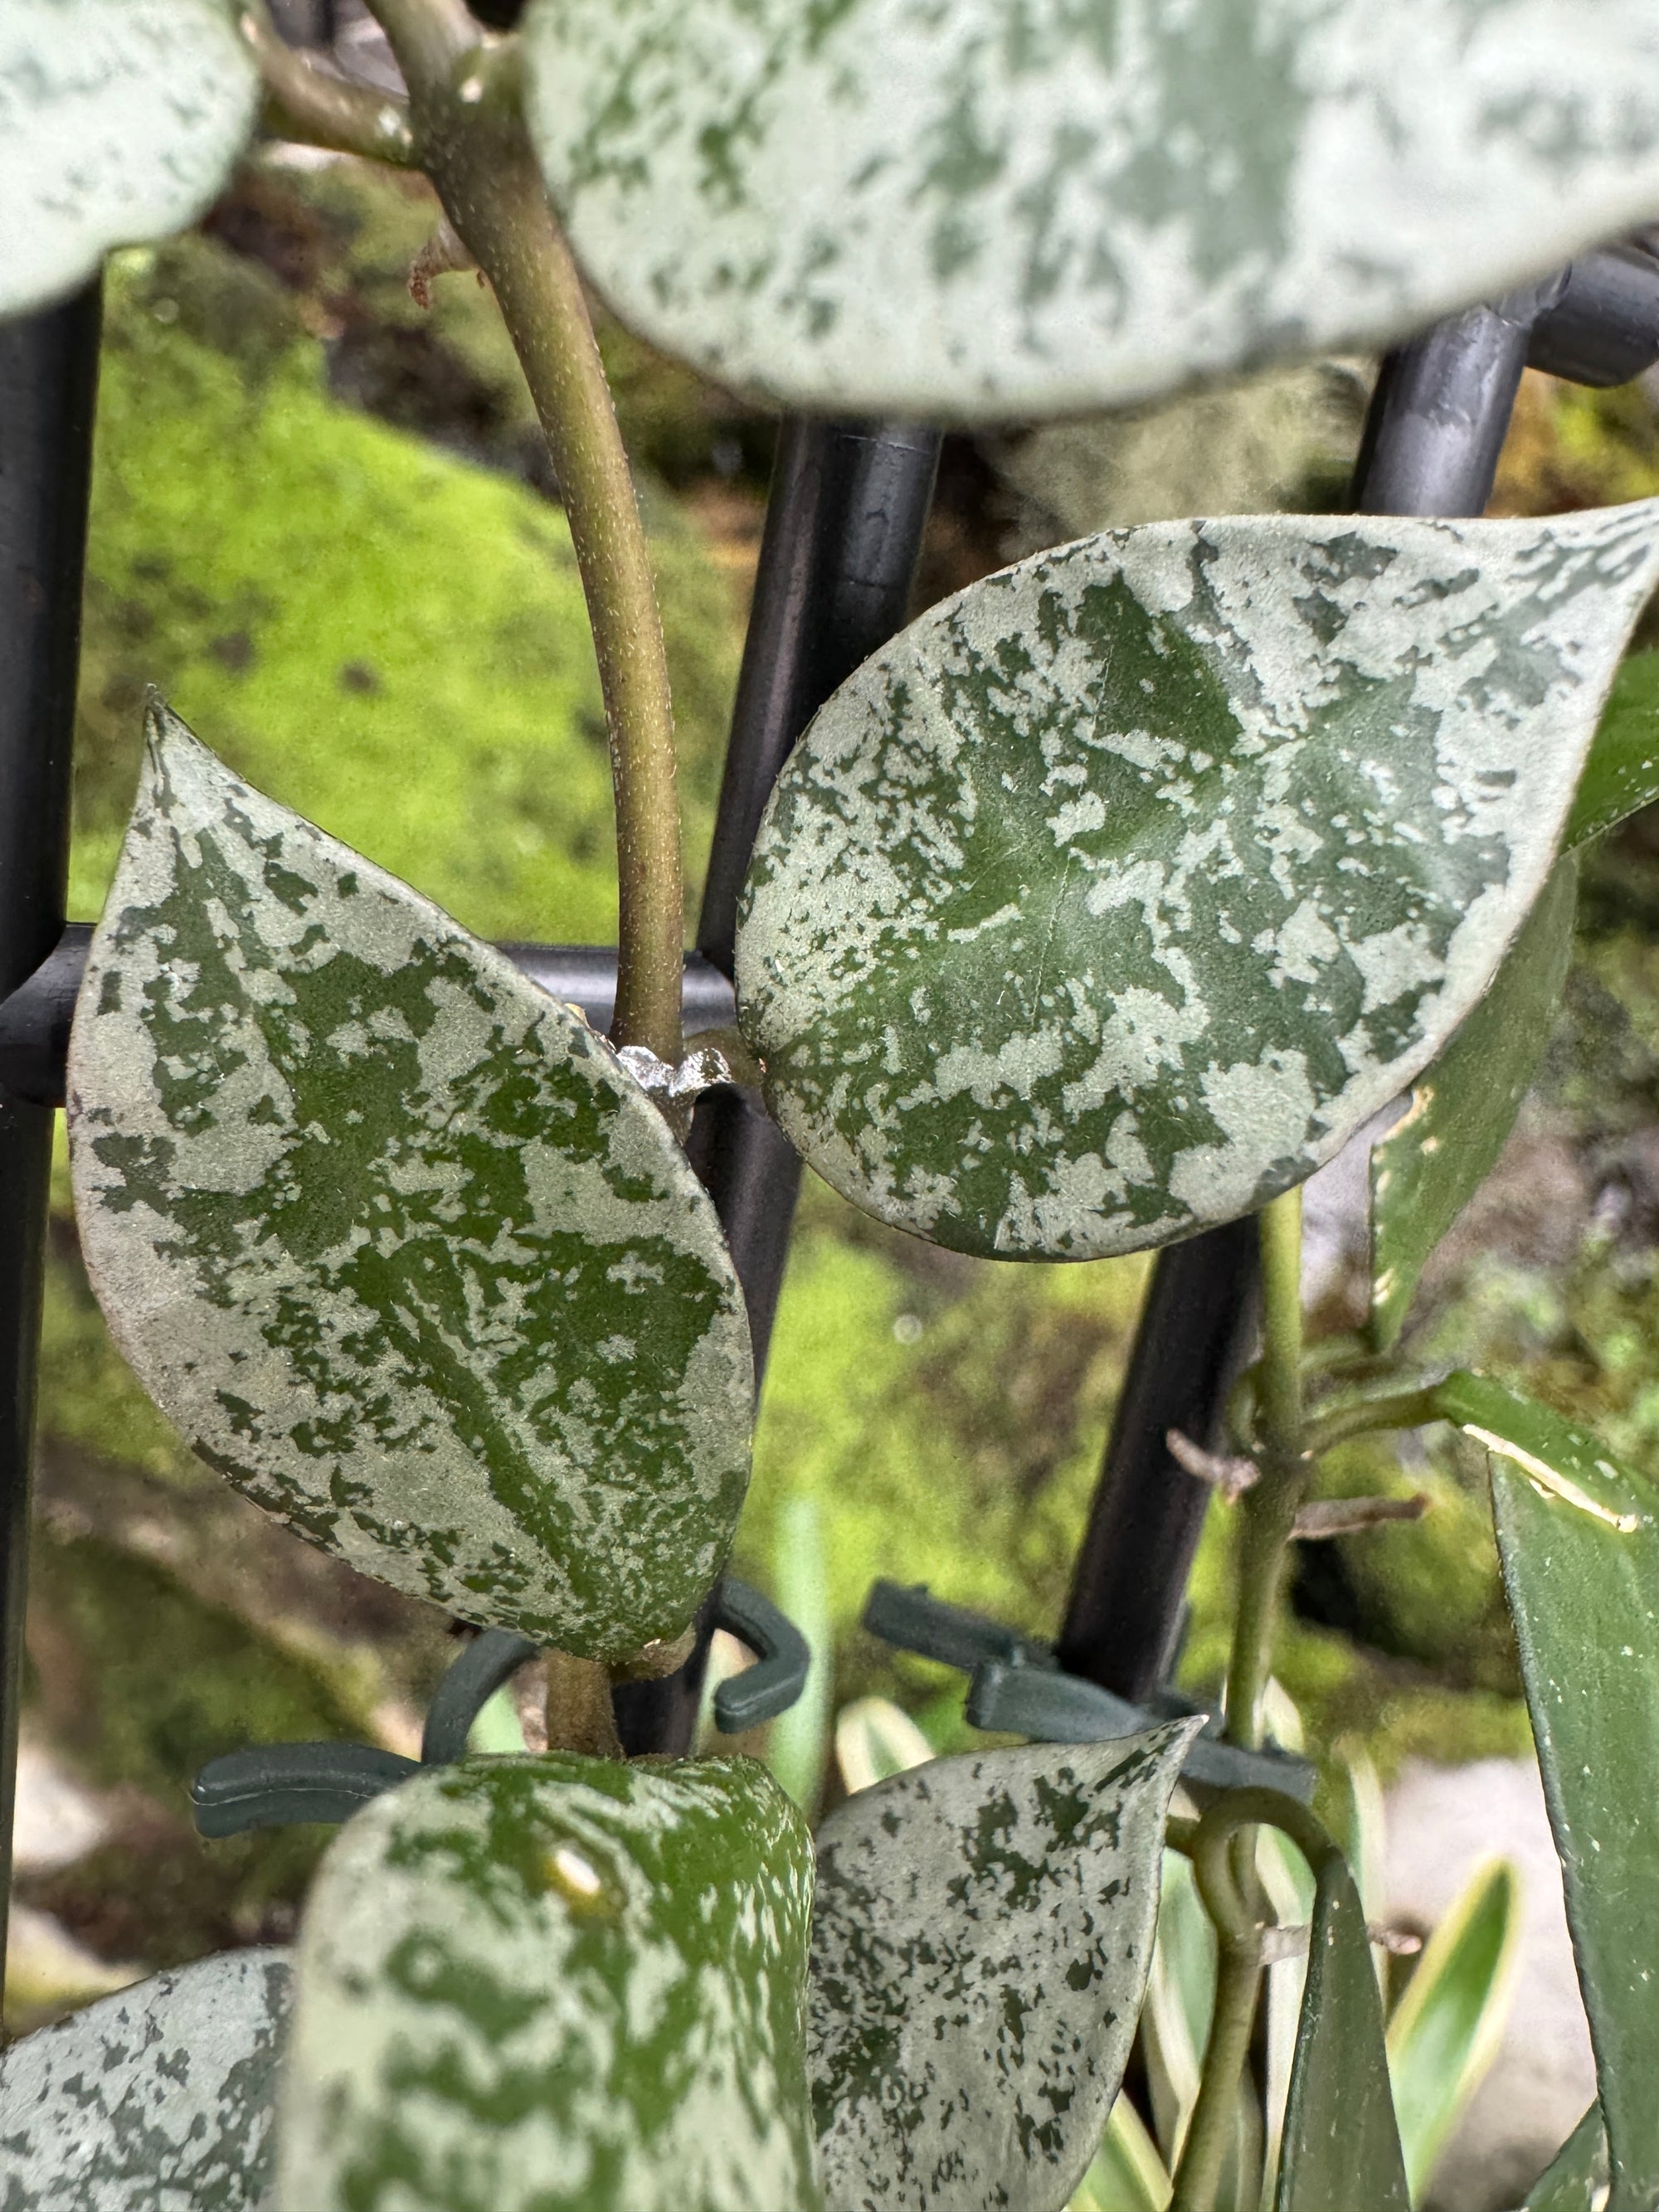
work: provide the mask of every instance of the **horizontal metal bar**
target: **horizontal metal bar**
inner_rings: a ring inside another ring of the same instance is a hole
[[[64,1096],[64,1070],[73,1012],[86,967],[92,926],[70,922],[46,961],[0,1005],[0,1091],[36,1105],[62,1106]],[[549,945],[514,941],[495,948],[550,995],[578,1006],[596,1031],[607,1031],[615,1011],[617,954],[613,948],[586,945]],[[726,1026],[736,1019],[732,984],[704,955],[695,951],[686,955],[684,988],[684,1029],[689,1035]]]

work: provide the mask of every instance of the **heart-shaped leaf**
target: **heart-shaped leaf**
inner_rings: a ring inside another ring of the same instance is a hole
[[[254,1501],[365,1571],[478,1621],[588,1656],[616,1656],[684,1628],[721,1566],[746,1484],[752,1375],[743,1299],[711,1206],[657,1112],[602,1039],[419,896],[236,778],[158,708],[143,784],[82,990],[70,1054],[69,1123],[78,1219],[91,1277],[116,1339],[152,1396],[207,1459]]]
[[[1605,2212],[1610,2188],[1606,2139],[1599,2104],[1591,2106],[1547,2170],[1529,2192],[1524,2212]]]
[[[279,2110],[279,2202],[312,2212],[395,2203],[414,2212],[817,2212],[803,2010],[812,1880],[811,1841],[798,1813],[757,1762],[740,1758],[631,1765],[556,1753],[433,1771],[377,1800],[343,1830],[320,1868],[301,1932],[294,2023]]]
[[[1316,1884],[1307,1972],[1285,2112],[1275,2212],[1408,2212],[1410,2201],[1390,2091],[1382,2006],[1363,1908],[1346,1866],[1334,1855],[1321,1870]]]
[[[0,2058],[0,2199],[8,2212],[252,2212],[265,2203],[272,2176],[271,2118],[278,2050],[289,2009],[289,1973],[286,1951],[251,1949],[216,1956],[117,1993],[11,2045]]]
[[[532,133],[580,258],[619,314],[665,349],[791,408],[1008,419],[1119,403],[1281,352],[1388,339],[1561,262],[1659,208],[1659,32],[1642,0],[1396,0],[1382,10],[1358,0],[1195,0],[1173,11],[1163,1],[835,0],[536,0],[527,26]]]
[[[1607,2212],[1649,2212],[1659,2193],[1659,1857],[1653,1850],[1653,1776],[1659,1768],[1659,1492],[1573,1424],[1482,1377],[1459,1373],[1438,1389],[1446,1413],[1487,1445],[1499,1551],[1555,1844],[1563,1866],[1567,1914],[1595,2053],[1613,2172]]]
[[[0,260],[0,316],[47,304],[90,276],[110,247],[162,238],[187,227],[206,210],[253,130],[258,73],[223,0],[7,0],[0,11],[0,206],[5,215],[6,242]]]
[[[1018,2205],[1021,2212],[1058,2212],[1091,2163],[1120,2085],[1146,1986],[1156,1920],[1164,1816],[1196,1723],[1182,1722],[1103,1745],[1006,1749],[931,1762],[861,1791],[825,1820],[817,1835],[818,1885],[813,1915],[809,2037],[825,2199],[831,2212],[890,2212],[937,2205],[952,2212]]]
[[[1572,848],[1607,830],[1659,798],[1659,651],[1632,654],[1620,668],[1585,765],[1564,835],[1564,845]]]
[[[1654,502],[1541,524],[1282,518],[1159,524],[1080,541],[992,576],[927,613],[854,675],[815,720],[781,776],[757,844],[737,945],[740,1012],[780,1121],[813,1166],[854,1203],[932,1241],[981,1255],[1091,1257],[1155,1245],[1249,1212],[1312,1171],[1440,1050],[1478,998],[1542,886],[1622,641],[1659,568]]]
[[[1370,1160],[1371,1267],[1370,1334],[1376,1350],[1387,1350],[1397,1341],[1425,1264],[1497,1160],[1549,1041],[1570,964],[1577,897],[1577,865],[1571,855],[1562,858],[1488,988],[1439,1056],[1413,1081],[1406,1112],[1371,1149]]]

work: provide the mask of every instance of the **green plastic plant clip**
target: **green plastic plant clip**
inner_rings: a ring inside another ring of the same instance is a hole
[[[879,1579],[872,1586],[861,1618],[861,1626],[889,1644],[969,1674],[986,1661],[1053,1672],[1059,1663],[1050,1647],[973,1612],[933,1597],[924,1584],[908,1587]],[[1129,1723],[1130,1729],[1147,1724],[1142,1717]]]
[[[508,1630],[486,1630],[471,1641],[447,1672],[428,1708],[422,1736],[421,1763],[425,1765],[450,1764],[465,1756],[471,1731],[484,1703],[526,1663],[537,1656],[539,1648],[532,1640]]]
[[[720,1585],[714,1624],[744,1644],[756,1656],[757,1664],[719,1686],[714,1702],[715,1726],[721,1733],[734,1734],[779,1716],[797,1703],[805,1686],[811,1655],[805,1638],[781,1611],[754,1587],[729,1576]]]
[[[384,1749],[359,1744],[319,1742],[259,1747],[232,1753],[209,1762],[197,1775],[191,1791],[198,1832],[216,1840],[252,1829],[305,1822],[343,1822],[375,1797],[422,1771],[419,1763]]]

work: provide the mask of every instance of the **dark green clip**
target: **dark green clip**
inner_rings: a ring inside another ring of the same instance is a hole
[[[923,1585],[908,1588],[879,1580],[871,1589],[861,1624],[884,1642],[969,1674],[965,1717],[974,1727],[1051,1742],[1107,1741],[1203,1711],[1174,1692],[1161,1692],[1143,1708],[1091,1682],[1061,1671],[1052,1648],[964,1608],[935,1599]],[[1218,1719],[1206,1715],[1205,1732],[1194,1741],[1182,1767],[1185,1778],[1216,1789],[1266,1785],[1308,1802],[1316,1782],[1313,1766],[1272,1746],[1255,1753],[1219,1741]]]
[[[714,1624],[744,1644],[755,1655],[757,1664],[720,1685],[714,1698],[714,1725],[722,1733],[735,1734],[776,1717],[796,1704],[805,1687],[811,1662],[810,1647],[798,1628],[757,1589],[729,1576],[721,1583]]]

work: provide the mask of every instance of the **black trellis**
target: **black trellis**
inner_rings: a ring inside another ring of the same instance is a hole
[[[49,312],[0,325],[0,1955],[3,1954],[27,1548],[32,1442],[52,1109],[62,1096],[64,1051],[88,932],[64,925],[70,760],[99,321],[95,289]],[[903,623],[939,459],[938,433],[915,426],[789,421],[781,431],[699,933],[685,972],[689,1029],[728,1021],[735,904],[763,806],[787,755],[819,704]],[[1066,1669],[1133,1701],[1154,1692],[1172,1663],[1208,1491],[1169,1457],[1169,1428],[1210,1441],[1255,1326],[1254,1224],[1209,1231],[1159,1255],[1075,1572],[1058,1655]],[[1479,513],[1486,503],[1522,369],[1528,362],[1588,385],[1619,384],[1659,362],[1659,259],[1640,242],[1590,254],[1545,283],[1449,319],[1388,357],[1371,404],[1353,491],[1358,512],[1451,515]],[[699,1105],[690,1149],[732,1247],[763,1367],[781,1281],[800,1169],[781,1133],[738,1092],[719,1091]],[[691,1741],[713,1608],[693,1658],[677,1677],[617,1691],[618,1728],[629,1752],[684,1750]],[[615,987],[615,953],[608,948],[509,945],[520,967],[606,1024]]]

